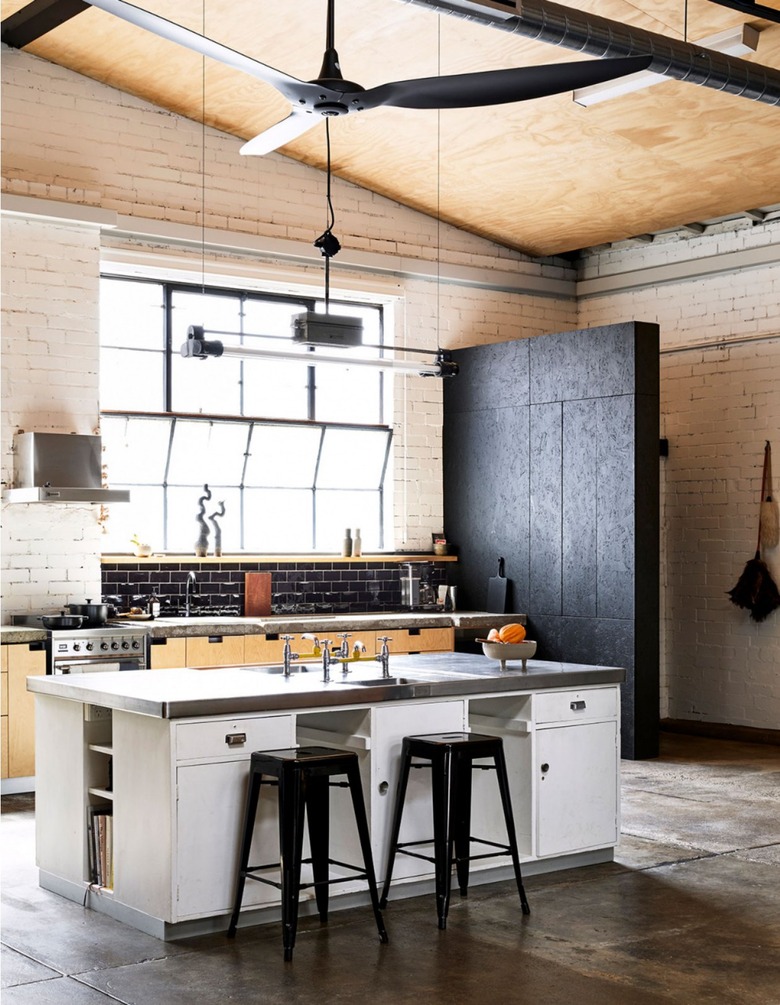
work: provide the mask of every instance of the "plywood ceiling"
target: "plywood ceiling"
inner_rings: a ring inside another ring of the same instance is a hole
[[[780,202],[780,109],[695,85],[665,79],[660,85],[587,108],[574,104],[570,93],[514,105],[441,112],[383,108],[331,121],[333,170],[342,177],[426,213],[475,233],[534,255],[552,255]],[[205,60],[199,56],[91,8],[26,47],[32,53],[237,136],[248,139],[287,115],[290,106],[272,88],[242,73]],[[574,60],[576,53],[392,0],[336,0],[336,42],[344,75],[366,87],[396,79]],[[138,0],[139,5],[305,80],[317,77],[324,47],[325,0],[201,0]],[[758,51],[748,59],[780,69],[780,24],[755,19],[704,0],[688,0],[687,37],[695,40],[746,22],[761,30]],[[625,0],[573,0],[567,5],[678,39],[684,37],[686,0],[646,0],[642,8]],[[324,124],[282,149],[284,154],[323,169],[325,161]],[[3,0],[3,18],[25,5],[21,0]],[[780,0],[763,0],[778,8]]]

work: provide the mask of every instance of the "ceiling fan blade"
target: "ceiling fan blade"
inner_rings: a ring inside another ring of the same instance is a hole
[[[322,121],[320,116],[294,109],[287,117],[264,131],[242,145],[239,152],[243,155],[263,155],[271,152],[295,139]]]
[[[317,92],[316,86],[300,80],[232,49],[205,36],[122,0],[85,0],[91,5],[145,30],[234,68],[250,74],[273,86],[291,100],[297,100],[308,91]]]
[[[391,82],[369,89],[359,96],[363,108],[385,106],[425,109],[476,107],[521,101],[573,90],[646,69],[652,61],[651,55],[591,60],[415,79]]]

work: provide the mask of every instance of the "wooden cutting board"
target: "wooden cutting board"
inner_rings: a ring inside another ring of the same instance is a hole
[[[271,597],[272,577],[271,573],[263,573],[251,572],[245,574],[245,597],[244,614],[248,617],[257,617],[272,615],[272,602]]]
[[[504,574],[504,558],[500,557],[498,561],[498,575],[494,577],[490,577],[488,581],[487,603],[486,610],[492,613],[506,613],[508,581]]]

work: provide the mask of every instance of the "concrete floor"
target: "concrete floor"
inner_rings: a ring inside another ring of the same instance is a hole
[[[614,863],[525,879],[532,915],[523,919],[515,889],[509,884],[473,888],[465,901],[454,895],[446,932],[437,930],[432,897],[391,902],[385,916],[391,944],[379,945],[370,913],[363,908],[333,913],[327,927],[312,918],[301,919],[293,964],[282,962],[280,933],[276,924],[243,929],[232,943],[219,935],[166,944],[37,888],[34,864],[34,812],[32,796],[5,797],[2,807],[2,1005],[197,1005],[307,1003],[425,1003],[513,1005],[647,1005],[651,1003],[780,1005],[780,748],[664,734],[660,758],[623,764],[623,833]]]

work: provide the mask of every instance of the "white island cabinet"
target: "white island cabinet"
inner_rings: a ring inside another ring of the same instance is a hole
[[[378,878],[384,874],[402,740],[405,735],[470,730],[504,738],[521,861],[526,874],[610,860],[619,830],[618,776],[619,690],[622,669],[536,662],[501,673],[484,659],[457,654],[396,657],[390,665],[395,682],[360,685],[361,677],[376,677],[376,668],[367,666],[324,683],[316,672],[286,678],[251,669],[169,670],[30,679],[41,726],[38,732],[37,860],[41,885],[166,940],[226,928],[231,904],[251,751],[315,743],[355,751],[359,759]],[[472,835],[503,843],[505,834],[494,771],[474,771]],[[412,772],[400,840],[419,841],[432,836],[429,772]],[[357,863],[360,855],[346,791],[334,788],[331,797],[331,857]],[[263,786],[252,859],[269,863],[279,854],[275,787]],[[433,864],[401,855],[394,871],[393,898],[432,889]],[[242,924],[278,917],[279,894],[275,888],[255,883],[246,885]],[[473,862],[472,884],[509,876],[508,856]],[[364,896],[364,884],[354,881],[332,887],[335,908],[342,893]],[[310,891],[303,891],[302,911],[312,908]]]

